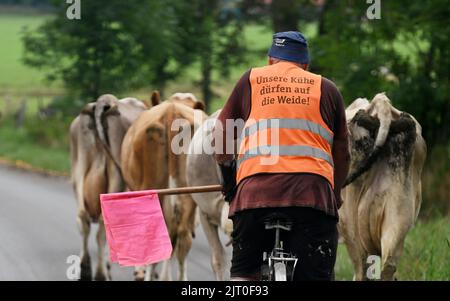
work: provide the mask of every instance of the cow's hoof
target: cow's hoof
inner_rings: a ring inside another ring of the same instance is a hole
[[[80,267],[80,281],[91,281],[92,279],[92,274],[90,260],[89,258],[81,262]]]
[[[96,273],[95,277],[94,278],[95,281],[105,281],[107,280],[105,275],[102,273]]]
[[[80,273],[80,281],[92,281],[92,273],[89,266],[89,268],[83,268],[82,266]]]
[[[155,280],[159,280],[159,274],[156,272],[154,272],[152,276],[152,280],[157,281]]]

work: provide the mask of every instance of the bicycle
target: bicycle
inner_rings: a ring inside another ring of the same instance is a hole
[[[268,257],[266,252],[263,253],[263,264],[261,268],[261,280],[266,281],[293,281],[293,277],[298,260],[298,258],[290,252],[286,252],[283,247],[283,243],[280,239],[280,230],[291,231],[293,223],[286,215],[277,213],[270,216],[264,222],[266,231],[267,230],[275,229],[275,245]]]

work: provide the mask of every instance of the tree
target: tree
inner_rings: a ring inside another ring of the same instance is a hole
[[[274,31],[294,30],[308,21],[317,25],[317,35],[309,38],[312,61],[310,67],[314,71],[332,79],[337,83],[348,103],[358,97],[370,98],[378,92],[385,91],[397,107],[414,115],[422,125],[424,135],[429,145],[438,144],[447,144],[450,139],[450,111],[449,78],[450,58],[448,38],[450,34],[448,23],[450,8],[446,0],[435,0],[426,2],[414,2],[403,0],[381,2],[381,20],[369,20],[366,13],[370,5],[366,1],[342,0],[273,0],[268,2],[261,0],[244,0],[242,4],[244,11],[254,20],[262,21],[267,15],[267,8],[269,4],[272,21],[272,27]]]
[[[316,71],[335,80],[340,87],[345,99],[349,102],[358,97],[371,97],[378,92],[385,91],[397,107],[414,115],[422,125],[424,135],[429,145],[447,143],[450,136],[450,117],[449,84],[450,53],[447,39],[450,33],[447,23],[450,10],[445,0],[439,0],[417,3],[404,0],[382,2],[380,20],[369,20],[366,16],[366,11],[369,5],[364,2],[328,0],[325,9],[321,15],[319,35],[310,41],[313,61],[311,67]]]
[[[183,20],[182,26],[178,26],[179,29],[183,28],[185,34],[190,36],[189,48],[183,48],[188,58],[200,62],[201,82],[200,82],[203,98],[207,107],[213,96],[212,87],[212,74],[215,69],[221,76],[225,78],[229,76],[230,69],[243,61],[244,57],[245,48],[242,42],[243,21],[240,17],[240,13],[236,5],[235,1],[219,0],[193,0],[188,2],[182,1],[177,5],[179,16],[177,20]]]
[[[174,17],[165,4],[158,1],[147,0],[135,1],[107,0],[98,0],[94,1],[83,1],[81,9],[81,20],[67,20],[66,15],[67,4],[58,0],[56,15],[36,30],[25,32],[23,39],[25,47],[25,53],[24,60],[26,64],[46,70],[48,79],[52,80],[61,79],[69,91],[85,98],[93,99],[106,92],[115,93],[148,85],[152,83],[159,83],[170,78],[173,74],[166,70],[167,62],[172,56],[172,50],[175,46],[170,34],[173,30],[170,20]]]
[[[45,6],[50,4],[51,0],[0,0],[0,5],[16,5],[35,6]]]
[[[243,28],[236,15],[232,13],[233,1],[221,0],[199,0],[189,1],[167,0],[163,1],[145,0],[132,0],[125,2],[121,0],[100,0],[96,1],[82,1],[81,20],[67,20],[66,15],[67,5],[58,1],[56,16],[34,31],[27,31],[23,39],[26,49],[24,60],[26,64],[46,70],[49,81],[61,79],[69,91],[84,98],[94,98],[104,93],[116,93],[153,84],[163,91],[166,82],[177,77],[183,69],[197,61],[201,63],[201,85],[204,99],[207,105],[212,97],[211,83],[213,70],[217,70],[225,77],[233,65],[241,60],[243,52],[240,37]]]
[[[294,31],[299,30],[299,22],[311,22],[317,20],[319,14],[322,7],[321,3],[325,0],[276,0],[242,0],[240,3],[240,7],[245,15],[246,20],[255,21],[266,24],[267,16],[270,16],[270,25],[273,31],[273,32],[290,31]]]
[[[281,0],[272,0],[271,7],[271,13],[273,28],[274,32],[291,31],[297,31],[300,18],[300,9],[303,1]]]

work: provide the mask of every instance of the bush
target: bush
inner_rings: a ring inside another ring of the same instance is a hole
[[[422,191],[423,201],[421,213],[421,216],[427,218],[436,215],[437,213],[446,214],[450,213],[450,144],[447,146],[437,146],[428,151],[427,158],[422,176]]]
[[[24,127],[16,128],[12,117],[8,116],[0,121],[0,156],[13,161],[22,161],[36,168],[40,168],[45,170],[63,172],[68,172],[70,168],[69,152],[68,147],[68,123],[62,119],[40,120],[38,117],[26,119]]]
[[[33,118],[29,118],[25,123],[25,128],[31,142],[44,146],[55,148],[59,148],[68,149],[69,141],[69,130],[71,119],[58,116],[47,119]]]

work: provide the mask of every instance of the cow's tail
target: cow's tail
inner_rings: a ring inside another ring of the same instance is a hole
[[[95,112],[94,114],[96,131],[101,143],[109,148],[109,139],[107,134],[107,130],[106,115],[105,113],[109,111],[113,105],[115,97],[111,95],[102,95],[97,101],[95,107]]]
[[[178,157],[176,153],[174,153],[178,150],[172,149],[172,143],[175,137],[178,132],[176,128],[172,128],[174,120],[176,119],[176,107],[174,103],[170,102],[168,104],[168,109],[167,109],[165,122],[166,122],[165,128],[167,129],[166,134],[166,140],[168,164],[168,171],[169,177],[175,177],[176,175],[178,163]]]
[[[380,122],[380,126],[378,130],[377,136],[375,140],[374,150],[382,147],[385,143],[389,133],[390,126],[392,122],[392,107],[389,100],[384,93],[382,93],[375,96],[375,97],[372,101],[371,105],[369,109],[369,114],[378,118]]]
[[[355,171],[350,174],[347,178],[343,186],[344,188],[355,180],[360,176],[371,168],[378,158],[382,148],[386,141],[389,134],[390,126],[392,122],[392,107],[389,100],[384,93],[380,93],[375,96],[367,110],[367,113],[371,116],[377,118],[379,122],[379,125],[373,148],[371,152]]]
[[[166,150],[167,158],[168,183],[168,187],[172,188],[176,188],[179,184],[176,182],[178,169],[178,162],[179,158],[175,152],[176,150],[172,148],[172,142],[178,131],[172,128],[173,123],[176,118],[176,107],[174,103],[168,101],[165,122],[165,134],[166,142],[165,144],[167,148]],[[170,213],[176,221],[177,226],[181,218],[180,213],[180,209],[176,206],[177,197],[174,195],[165,196],[165,202],[169,202]],[[177,249],[178,239],[178,235],[174,234],[176,235],[171,236],[172,244]],[[174,233],[176,233],[176,229],[174,229]]]
[[[102,146],[110,160],[112,161],[124,184],[128,187],[130,187],[127,183],[123,175],[120,163],[117,160],[113,155],[110,147],[110,143],[108,133],[108,125],[107,120],[108,116],[120,114],[118,110],[117,101],[118,101],[116,97],[112,95],[107,94],[100,97],[96,102],[94,115],[95,121],[95,126],[98,137]]]

